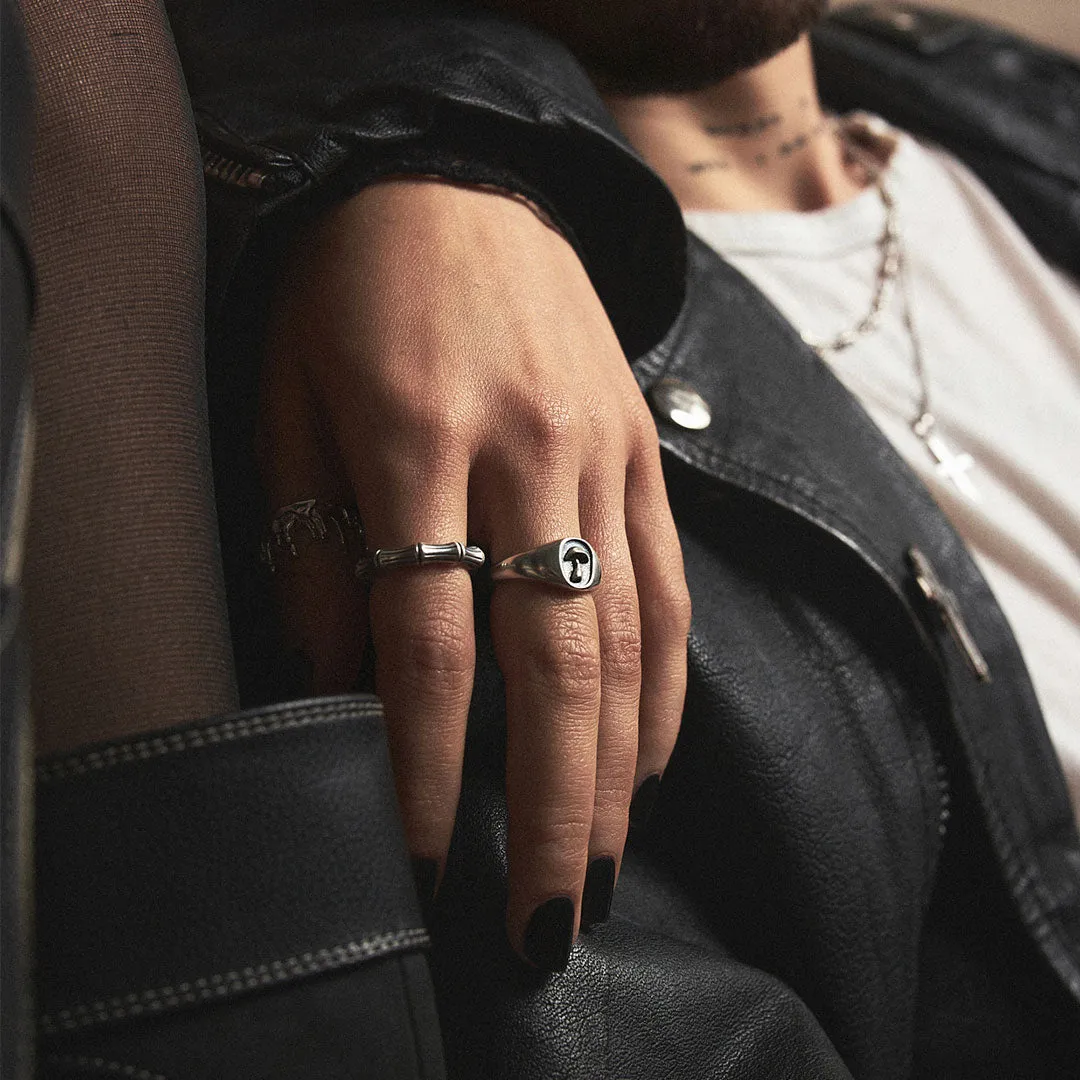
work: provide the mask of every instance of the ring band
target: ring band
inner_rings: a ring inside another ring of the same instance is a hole
[[[599,557],[588,542],[578,537],[566,537],[513,556],[500,562],[492,570],[492,580],[526,580],[540,582],[575,591],[587,591],[597,587],[601,579],[601,569]]]
[[[381,570],[399,567],[424,565],[430,563],[459,563],[473,567],[483,566],[487,558],[480,547],[456,541],[451,543],[441,544],[418,543],[397,549],[378,549],[371,555],[363,558],[356,564],[355,575],[360,580],[368,580]]]
[[[362,521],[355,507],[323,502],[314,498],[310,498],[283,505],[272,515],[260,546],[260,560],[272,574],[277,571],[279,559],[284,557],[297,558],[300,554],[295,534],[298,529],[305,533],[312,542],[323,542],[331,536],[331,526],[343,547],[355,546],[362,549],[364,536]]]

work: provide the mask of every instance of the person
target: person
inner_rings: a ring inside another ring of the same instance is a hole
[[[451,1070],[460,1075],[1061,1075],[1075,1050],[1077,838],[1064,788],[1017,645],[972,558],[926,490],[801,336],[744,277],[694,241],[683,264],[681,229],[667,193],[626,150],[565,58],[514,24],[455,17],[424,24],[444,48],[452,27],[458,63],[479,53],[513,82],[452,87],[437,110],[419,94],[401,114],[377,93],[347,135],[316,124],[322,156],[279,157],[282,192],[359,146],[348,168],[322,186],[308,213],[376,178],[432,172],[473,189],[417,180],[377,184],[322,216],[291,250],[271,325],[261,454],[273,504],[356,493],[371,546],[480,537],[494,560],[562,534],[594,541],[606,578],[590,597],[552,595],[527,582],[493,583],[490,643],[484,622],[488,585],[478,577],[476,683],[466,573],[460,566],[382,572],[372,588],[372,624],[402,813],[413,854],[441,861],[451,839],[470,688],[473,707],[455,835],[431,917],[441,1018]],[[805,40],[815,5],[717,5],[715,27],[647,6],[560,15],[558,27],[606,84],[616,116],[685,205],[708,210],[858,208],[886,239],[859,240],[894,286],[913,248],[897,253],[889,173],[919,152],[864,124],[834,140],[812,94]],[[235,370],[262,337],[261,319],[229,318],[265,294],[266,270],[286,231],[268,223],[242,253],[211,360],[212,402],[235,428],[218,432],[218,485],[238,651],[251,696],[267,640],[265,598],[241,587],[252,555],[251,373]],[[293,627],[312,651],[319,690],[351,677],[361,647],[336,548],[313,546],[282,573]],[[663,771],[654,812],[623,855],[622,836],[634,785]],[[535,965],[566,970],[545,980],[507,955],[495,926],[510,855],[509,938]],[[619,345],[658,411],[665,470],[623,368]],[[235,139],[233,124],[206,122],[229,99],[188,69],[205,127]],[[161,1070],[175,1053],[130,1024],[104,1042],[139,1047]],[[279,205],[232,191],[220,207],[248,228]],[[683,690],[684,574],[695,603],[682,731],[672,751]],[[264,143],[277,118],[272,79],[267,94],[242,97]],[[1031,272],[1061,302],[1047,318],[1068,347],[1068,293]],[[386,138],[388,120],[400,144],[371,170],[369,141]],[[258,84],[268,74],[256,47],[240,68]],[[595,928],[570,952],[579,907]],[[593,293],[564,237],[575,239],[592,276]],[[504,763],[511,822],[506,848],[501,780]],[[291,999],[334,989],[309,977]],[[523,32],[542,52],[530,59],[515,48]],[[302,770],[318,790],[322,758]],[[679,526],[680,560],[671,533],[668,500]],[[685,264],[688,298],[674,318]],[[516,190],[531,206],[485,189]],[[393,20],[377,47],[395,45]],[[721,217],[697,222],[722,234]]]

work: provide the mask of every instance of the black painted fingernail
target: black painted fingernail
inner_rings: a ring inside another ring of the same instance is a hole
[[[523,950],[528,960],[537,967],[546,971],[562,971],[567,965],[573,941],[574,917],[574,902],[570,897],[561,896],[550,899],[536,909],[530,919],[524,935]]]
[[[415,885],[423,914],[426,918],[434,899],[438,873],[438,863],[435,859],[415,857],[412,860],[412,869]]]
[[[582,930],[588,930],[593,926],[606,920],[610,911],[615,883],[615,860],[611,857],[597,857],[590,861],[587,870],[582,897],[581,924]]]
[[[632,799],[629,812],[629,818],[630,828],[639,829],[646,825],[652,814],[658,798],[660,786],[660,774],[653,774],[642,781]]]

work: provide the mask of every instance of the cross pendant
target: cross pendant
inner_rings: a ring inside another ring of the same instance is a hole
[[[936,471],[947,480],[951,481],[962,494],[973,501],[978,502],[982,497],[968,473],[976,464],[970,454],[955,452],[941,436],[931,432],[922,439],[936,462]]]

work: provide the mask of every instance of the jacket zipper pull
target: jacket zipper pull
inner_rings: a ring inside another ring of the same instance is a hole
[[[917,547],[911,547],[907,554],[914,571],[915,581],[926,600],[936,612],[965,658],[971,671],[980,682],[991,682],[990,668],[963,618],[959,604],[954,593],[941,581],[929,560]]]

